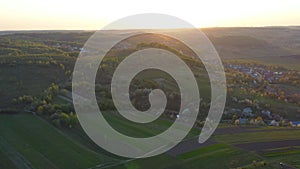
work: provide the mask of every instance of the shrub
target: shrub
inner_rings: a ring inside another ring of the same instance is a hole
[[[0,114],[15,114],[20,113],[15,109],[0,109]]]

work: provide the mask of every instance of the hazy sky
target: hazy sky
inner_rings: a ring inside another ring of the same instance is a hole
[[[92,29],[96,30],[108,23],[120,18],[130,15],[142,13],[161,13],[176,16],[189,22],[197,27],[217,27],[240,26],[273,26],[300,25],[300,0],[169,0],[171,1],[163,0],[111,0],[107,1],[103,0],[52,0],[48,1],[44,0],[0,0],[0,30],[15,30],[48,29]]]

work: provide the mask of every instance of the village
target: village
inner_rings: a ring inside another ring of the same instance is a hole
[[[244,125],[263,126],[270,126],[283,127],[287,127],[300,128],[300,121],[291,121],[288,119],[286,119],[277,114],[272,114],[269,110],[261,111],[261,114],[259,115],[254,114],[251,108],[247,107],[242,110],[233,108],[232,111],[236,112],[236,114],[232,116],[232,120],[223,120],[224,123],[230,123],[234,125]],[[229,114],[225,110],[224,115],[225,115]]]
[[[270,83],[280,82],[278,81],[287,74],[288,74],[288,71],[283,69],[282,71],[276,71],[272,70],[262,67],[255,66],[253,67],[246,65],[235,65],[230,64],[226,65],[226,68],[230,68],[250,75],[255,79],[255,81],[254,83],[261,82],[262,80],[266,80]]]
[[[266,104],[263,100],[271,100],[270,102],[274,104],[287,103],[299,108],[294,113],[296,114],[299,110],[300,102],[299,73],[298,71],[288,70],[283,67],[259,65],[251,63],[253,64],[226,64],[225,67],[227,74],[227,79],[228,91],[231,96],[230,98],[230,105],[228,105],[224,112],[223,121],[229,123],[236,125],[252,125],[263,126],[270,125],[268,126],[295,127],[300,127],[300,121],[296,120],[299,118],[290,118],[286,115],[293,112],[280,112],[272,105],[270,103]],[[240,97],[231,91],[239,89],[243,97]],[[286,86],[289,86],[288,91]],[[243,81],[239,79],[242,77]]]

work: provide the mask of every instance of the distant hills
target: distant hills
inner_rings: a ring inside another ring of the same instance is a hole
[[[300,54],[300,27],[263,27],[259,28],[213,28],[201,29],[209,38],[213,43],[217,49],[222,58],[238,58],[259,57],[284,56],[295,55]]]
[[[289,27],[247,27],[225,28],[206,28],[200,29],[204,32],[214,45],[222,59],[249,59],[269,61],[275,60],[277,64],[282,61],[286,62],[285,58],[291,63],[299,61],[300,55],[300,27],[294,26]],[[94,32],[95,31],[86,31],[76,30],[72,31],[58,30],[52,31],[48,30],[46,31],[0,31],[0,40],[5,37],[7,39],[11,38],[15,40],[18,38],[24,40],[25,36],[27,41],[41,42],[45,41],[44,45],[51,45],[51,47],[58,42],[66,43],[69,45],[74,45],[78,48],[83,45]],[[132,32],[144,32],[144,30],[109,30],[104,33],[108,35],[103,43],[118,36]],[[188,30],[182,29],[178,32],[188,35]],[[175,48],[177,43],[176,41],[175,46],[165,41],[164,44]],[[141,39],[136,38],[133,40],[141,41],[145,41],[144,37]],[[149,38],[146,41],[152,42],[158,40]],[[132,48],[129,42],[128,46]]]

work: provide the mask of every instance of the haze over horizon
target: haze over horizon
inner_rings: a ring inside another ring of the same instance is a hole
[[[86,0],[64,1],[58,0],[48,1],[28,0],[26,1],[16,0],[1,2],[0,11],[0,30],[96,30],[100,29],[107,24],[115,20],[131,15],[143,13],[159,13],[171,15],[181,18],[200,28],[209,27],[251,27],[274,26],[293,26],[300,25],[300,10],[299,12],[300,1],[295,0],[291,0],[275,2],[270,0],[261,1],[255,0],[239,1],[237,0],[221,1],[216,0],[196,2],[191,0],[178,2],[170,2],[155,0],[148,3],[135,0],[123,1],[108,1]]]

